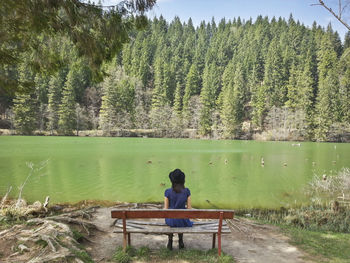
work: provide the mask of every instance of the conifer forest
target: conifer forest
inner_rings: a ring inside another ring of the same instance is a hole
[[[27,51],[19,64],[11,68],[0,68],[1,74],[10,75],[21,83],[34,83],[32,92],[0,93],[0,128],[13,130],[18,134],[46,134],[73,135],[83,131],[99,131],[105,135],[125,134],[130,131],[151,136],[232,139],[303,140],[312,141],[350,141],[350,32],[343,38],[329,26],[325,29],[315,23],[308,27],[293,19],[292,14],[289,19],[261,17],[245,21],[239,18],[214,20],[194,26],[192,20],[181,21],[177,16],[170,22],[161,17],[150,19],[144,29],[131,31],[128,41],[115,58],[103,63],[101,69],[103,78],[98,78],[85,59],[79,55],[75,46],[64,34],[50,35],[40,34],[39,46],[57,59],[61,66],[54,73],[44,70],[34,71],[28,65],[35,57],[34,51]]]

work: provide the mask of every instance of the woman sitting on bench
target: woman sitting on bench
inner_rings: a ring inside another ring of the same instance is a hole
[[[172,188],[166,189],[165,192],[164,205],[164,209],[186,209],[187,204],[187,209],[191,209],[191,199],[190,194],[191,196],[190,190],[184,186],[185,180],[185,174],[179,169],[175,169],[174,171],[170,172],[169,177],[172,184]],[[188,219],[176,219],[166,218],[165,223],[171,227],[192,227],[193,223]],[[169,234],[168,239],[167,248],[172,251],[173,238],[173,234]],[[179,240],[179,249],[184,249],[183,234],[182,234],[178,234]]]

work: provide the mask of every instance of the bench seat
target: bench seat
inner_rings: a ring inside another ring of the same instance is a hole
[[[221,256],[221,234],[230,233],[230,230],[223,219],[233,219],[234,215],[234,210],[228,210],[184,209],[117,209],[111,211],[111,217],[122,220],[116,220],[115,223],[116,228],[114,232],[119,233],[123,233],[123,250],[126,251],[127,244],[131,245],[131,233],[154,234],[168,234],[181,233],[204,234],[213,234],[212,245],[214,249],[216,236],[218,240],[218,255]],[[173,218],[204,219],[215,219],[219,221],[194,221],[194,227],[185,227],[181,228],[175,227],[170,227],[165,224],[164,220],[161,222],[153,220],[145,222],[146,221],[130,220],[131,219],[156,219]]]
[[[126,221],[126,229],[128,233],[158,234],[165,234],[184,233],[201,234],[199,233],[206,234],[212,234],[210,233],[216,234],[218,231],[219,224],[217,220],[208,221],[204,222],[197,222],[195,221],[192,227],[170,227],[163,222],[145,221],[131,220]],[[117,220],[115,223],[115,227],[114,233],[123,233],[123,224],[122,220]],[[231,232],[225,221],[223,221],[221,233],[226,234],[231,233]]]

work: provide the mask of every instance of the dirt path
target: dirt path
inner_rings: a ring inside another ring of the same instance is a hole
[[[223,235],[222,248],[224,252],[231,255],[240,263],[260,263],[264,262],[273,263],[291,263],[308,262],[303,259],[304,253],[288,243],[288,238],[279,232],[278,228],[268,225],[255,226],[250,224],[250,221],[246,221],[247,226],[242,232],[242,227],[238,230],[233,231],[231,235]],[[93,222],[106,232],[104,233],[98,233],[90,239],[94,242],[87,246],[87,249],[92,256],[95,262],[107,262],[112,256],[117,246],[122,246],[122,235],[113,233],[113,227],[110,225],[114,222],[110,217],[110,212],[112,208],[99,208],[94,215]],[[152,249],[158,249],[165,246],[167,240],[166,236],[151,235],[133,234],[131,238],[132,246],[136,247],[147,246]],[[193,235],[189,234],[184,236],[185,244],[187,248],[206,250],[210,249],[212,240],[211,236],[207,235],[201,235],[199,239],[197,235]],[[178,240],[174,239],[174,245],[176,246]]]

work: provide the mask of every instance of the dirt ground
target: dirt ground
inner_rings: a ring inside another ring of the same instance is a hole
[[[239,227],[233,230],[231,234],[223,235],[222,242],[222,248],[224,252],[233,256],[238,263],[289,263],[310,262],[303,259],[305,257],[304,253],[288,243],[288,237],[284,236],[276,227],[268,225],[257,225],[248,220],[239,221]],[[92,219],[94,223],[100,227],[105,232],[97,232],[95,236],[91,237],[92,243],[87,244],[87,250],[92,256],[95,262],[108,262],[117,247],[122,245],[122,234],[113,233],[111,214],[112,208],[98,208]],[[151,249],[158,249],[166,246],[167,238],[165,235],[153,235],[131,234],[131,243],[135,248],[147,246]],[[186,248],[190,248],[204,250],[211,249],[212,235],[198,235],[186,234],[184,238]],[[174,244],[175,249],[177,249],[177,241],[175,237]]]

